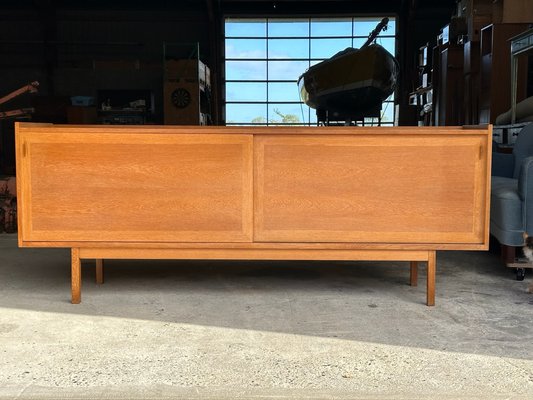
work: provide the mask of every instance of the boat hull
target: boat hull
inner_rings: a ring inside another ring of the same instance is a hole
[[[361,49],[348,49],[310,68],[300,77],[298,82],[301,98],[309,106],[318,110],[325,110],[343,115],[356,117],[363,116],[372,116],[381,109],[381,103],[394,92],[398,79],[399,71],[398,64],[394,57],[380,45],[374,44]]]

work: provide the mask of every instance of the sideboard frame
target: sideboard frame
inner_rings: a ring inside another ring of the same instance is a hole
[[[409,261],[410,285],[417,286],[419,262],[427,264],[426,305],[435,305],[436,252],[447,250],[487,250],[489,241],[490,177],[492,126],[447,127],[224,127],[55,125],[16,122],[16,138],[20,247],[62,247],[71,249],[71,302],[76,304],[81,302],[81,260],[96,260],[96,283],[104,283],[104,259],[318,260]],[[154,193],[153,204],[143,196],[143,191]],[[104,205],[94,203],[100,196]]]

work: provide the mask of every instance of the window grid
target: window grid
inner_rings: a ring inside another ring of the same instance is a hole
[[[245,126],[262,125],[284,125],[307,126],[316,124],[315,110],[305,105],[301,100],[297,101],[286,100],[280,101],[270,100],[270,83],[293,83],[297,89],[297,79],[270,79],[269,62],[307,62],[307,68],[316,63],[323,61],[329,58],[311,57],[313,40],[330,39],[351,39],[351,44],[353,48],[355,39],[366,40],[369,36],[355,35],[355,23],[369,19],[352,17],[350,20],[351,24],[351,35],[322,36],[311,36],[311,30],[312,18],[307,18],[307,36],[270,36],[270,28],[271,18],[260,19],[265,25],[265,34],[261,36],[238,36],[226,35],[224,40],[265,40],[265,57],[225,57],[224,62],[266,62],[266,79],[225,79],[227,92],[227,83],[264,83],[266,87],[266,99],[262,101],[242,100],[225,100],[226,107],[233,104],[238,105],[266,105],[266,121],[260,122],[227,121],[227,125],[240,125]],[[271,58],[269,50],[270,41],[283,40],[293,40],[306,39],[308,43],[308,57],[282,58]],[[296,105],[299,104],[303,121],[297,122],[281,122],[271,120],[270,105]],[[382,115],[391,107],[392,120],[380,123],[382,125],[393,125],[394,115],[394,100],[387,99],[383,102]],[[395,35],[388,34],[381,32],[378,37],[378,44],[380,39],[395,39]],[[373,125],[378,122],[371,118],[365,118],[365,124]],[[225,20],[243,21],[247,18],[229,18]],[[304,115],[304,110],[307,115],[307,121]],[[338,21],[345,20],[345,18],[339,18]],[[336,21],[332,17],[329,21]],[[395,21],[394,17],[389,20]],[[392,49],[395,50],[395,44]]]

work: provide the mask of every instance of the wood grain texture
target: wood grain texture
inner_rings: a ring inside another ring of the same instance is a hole
[[[435,305],[436,250],[482,250],[488,247],[490,181],[491,127],[416,127],[361,128],[345,127],[295,128],[116,126],[76,126],[16,123],[17,186],[19,225],[19,245],[25,247],[71,247],[71,284],[72,304],[81,302],[81,259],[96,259],[96,282],[103,283],[103,259],[141,258],[166,259],[374,260],[411,262],[410,285],[417,286],[418,261],[427,261],[427,306]]]
[[[27,149],[27,155],[22,154],[21,170],[22,182],[22,236],[24,241],[110,241],[187,242],[233,242],[252,241],[252,138],[246,135],[233,136],[219,135],[112,134],[100,133],[86,134],[75,131],[66,133],[45,130],[21,135],[22,147]]]
[[[81,248],[79,254],[82,259],[102,258],[107,259],[225,259],[274,260],[344,260],[409,261],[413,260],[422,261],[428,261],[428,251],[390,250],[307,250],[273,249],[258,250],[248,249],[155,249],[138,247],[140,248]]]
[[[103,284],[104,282],[104,264],[103,259],[96,259],[95,262],[95,279],[97,284]]]
[[[72,247],[72,303],[81,302],[81,259],[96,259],[96,281],[103,282],[103,259],[139,258],[172,259],[370,260],[411,261],[411,285],[416,286],[418,261],[428,261],[427,305],[435,304],[436,250],[482,250],[488,247],[490,180],[491,127],[396,127],[374,128],[348,127],[292,128],[137,126],[82,126],[16,123],[17,185],[19,220],[19,245],[23,247]]]
[[[410,264],[410,285],[414,287],[416,287],[418,284],[418,262],[416,261],[411,261]]]
[[[72,248],[71,251],[71,300],[72,304],[79,304],[81,301],[81,270],[80,253],[78,248]]]
[[[373,135],[341,136],[278,136],[263,135],[254,137],[255,183],[255,218],[254,241],[275,242],[339,242],[384,243],[444,243],[452,247],[458,243],[487,245],[488,183],[488,151],[490,146],[487,136],[474,134],[458,136],[450,132],[437,135],[383,135],[378,138]]]
[[[427,272],[427,300],[426,302],[427,306],[435,306],[435,296],[436,274],[436,251],[428,251]]]
[[[455,135],[485,134],[491,125],[455,126],[422,126],[418,127],[406,126],[395,127],[391,126],[381,127],[359,127],[333,126],[323,127],[311,126],[307,127],[289,126],[274,126],[264,127],[256,126],[252,127],[246,126],[190,126],[154,125],[58,125],[43,123],[34,123],[16,122],[16,128],[18,132],[36,132],[43,133],[52,131],[56,133],[67,134],[74,132],[91,135],[95,133],[118,134],[126,133],[131,134],[151,135],[153,134],[172,135],[185,133],[195,135],[215,134],[234,135],[307,135],[365,135],[370,133],[375,136],[395,134],[406,135],[439,135],[451,133]]]
[[[191,243],[207,247],[256,248],[270,242],[275,246],[295,245],[299,248],[314,244],[325,248],[346,245],[354,249],[435,249],[480,250],[488,247],[491,127],[391,127],[375,128],[353,127],[257,127],[81,126],[17,123],[17,165],[19,178],[19,245],[24,247],[145,246],[155,248],[186,247]],[[252,198],[252,137],[255,137],[255,198]],[[253,234],[252,205],[255,201],[255,243],[251,243]]]
[[[363,243],[345,242],[347,243],[319,242],[312,243],[306,242],[294,242],[290,243],[274,242],[257,242],[249,243],[245,242],[223,243],[177,242],[106,242],[86,241],[82,242],[78,241],[30,241],[32,242],[21,241],[21,247],[61,247],[66,248],[70,247],[89,248],[101,247],[112,248],[137,248],[141,247],[155,249],[190,249],[194,248],[201,249],[301,249],[339,249],[362,250],[425,250],[429,249],[440,250],[486,250],[485,244],[472,244],[456,243],[452,244],[440,243]]]

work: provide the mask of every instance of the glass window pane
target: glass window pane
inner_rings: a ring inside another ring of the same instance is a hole
[[[309,118],[309,123],[312,125],[316,125],[317,123],[317,121],[316,110],[309,108],[310,109]]]
[[[274,83],[270,82],[268,85],[268,101],[301,101],[298,88],[296,82],[282,83]]]
[[[387,26],[387,30],[381,32],[380,35],[382,35],[395,36],[396,32],[396,23],[395,18],[389,18],[389,22]]]
[[[300,104],[269,104],[268,109],[268,116],[269,124],[285,124],[289,123],[292,124],[296,124],[303,123],[305,116],[306,111],[307,111],[305,106]]]
[[[262,83],[250,82],[251,83],[231,82],[226,82],[226,101],[265,101],[266,97],[266,89],[267,85],[266,82]]]
[[[354,36],[359,36],[368,37],[373,30],[374,30],[381,20],[381,18],[367,18],[363,19],[358,19],[354,20]]]
[[[227,39],[225,42],[225,58],[255,59],[258,58],[266,58],[266,39]]]
[[[309,33],[309,19],[269,19],[268,24],[268,37],[307,37]]]
[[[334,18],[336,19],[320,19],[311,19],[311,36],[346,36],[351,37],[352,33],[352,20],[350,19]]]
[[[311,39],[311,58],[328,58],[341,51],[351,46],[351,41],[350,37],[345,39]]]
[[[266,80],[266,69],[267,61],[246,61],[226,61],[226,80]]]
[[[266,19],[226,19],[225,24],[225,37],[266,37]]]
[[[240,127],[245,126],[243,127],[252,126],[260,126],[264,125],[265,126],[267,125],[266,122],[254,123],[240,123],[230,122],[232,123],[226,122],[226,126],[238,126]]]
[[[302,104],[303,114],[303,120],[302,122],[309,125],[316,125],[317,120],[316,115],[316,110],[311,108],[304,104]]]
[[[368,39],[364,38],[354,38],[353,41],[353,47],[358,49],[361,48],[366,41]]]
[[[382,46],[393,55],[395,55],[395,39],[393,38],[380,38],[379,36],[375,42],[381,45]],[[361,48],[365,42],[367,40],[364,38],[354,38],[353,47],[356,48]]]
[[[378,118],[370,117],[366,117],[365,116],[364,121],[365,126],[378,126]],[[357,123],[359,123],[358,121]]]
[[[394,122],[394,104],[391,102],[384,102],[382,105],[382,109],[381,114],[382,122],[387,122],[391,123]]]
[[[228,124],[235,123],[266,123],[267,117],[266,113],[267,109],[266,104],[230,104],[226,104],[226,121]]]
[[[308,61],[268,61],[268,76],[269,80],[288,80],[296,82],[300,75],[304,73],[308,68]]]
[[[302,104],[303,113],[302,118],[303,118],[302,123],[306,125],[316,125],[316,119],[315,110],[306,106],[305,104]],[[314,122],[313,120],[314,117]]]
[[[231,61],[226,61],[226,83],[225,88],[227,125],[236,124],[248,125],[255,124],[274,125],[286,123],[316,125],[316,111],[301,103],[296,81],[310,66],[318,63],[349,47],[361,48],[370,33],[383,18],[377,16],[364,18],[301,18],[293,19],[276,17],[272,19],[260,18],[231,18],[226,20],[225,57]],[[381,31],[376,41],[395,56],[395,40],[396,20],[391,17],[386,31]],[[393,125],[395,109],[392,95],[382,104],[382,125]],[[368,125],[377,125],[378,119],[368,118]],[[262,61],[250,61],[258,59]]]
[[[380,38],[378,37],[376,41],[376,43],[377,43],[384,47],[387,51],[393,55],[395,55],[395,39],[393,38]]]
[[[309,56],[309,39],[269,39],[268,44],[268,58],[303,58],[307,59]]]

